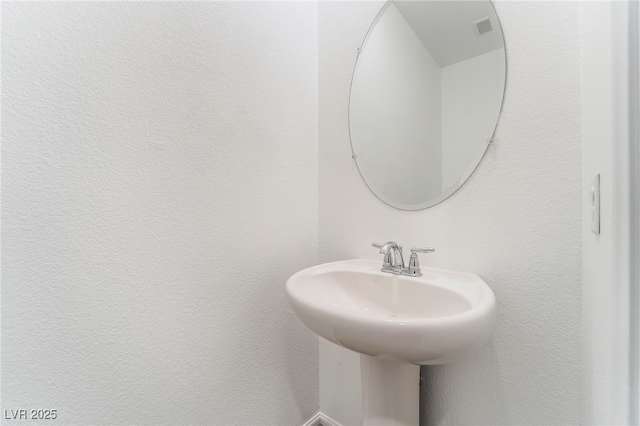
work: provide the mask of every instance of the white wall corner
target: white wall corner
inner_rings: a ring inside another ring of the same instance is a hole
[[[321,412],[318,412],[302,426],[343,426],[339,422],[326,415]]]

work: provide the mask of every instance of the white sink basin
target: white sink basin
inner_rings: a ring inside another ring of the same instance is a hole
[[[286,290],[289,301],[297,316],[312,330],[324,338],[346,348],[383,360],[407,362],[414,364],[429,365],[453,362],[481,347],[490,336],[496,318],[496,301],[493,292],[481,278],[473,274],[422,267],[423,276],[418,278],[382,273],[379,262],[363,260],[349,260],[319,265],[300,271],[287,279]]]

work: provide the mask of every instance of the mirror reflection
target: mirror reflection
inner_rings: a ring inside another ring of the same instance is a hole
[[[377,16],[366,37],[358,58],[351,88],[349,118],[352,147],[360,171],[369,188],[384,202],[399,209],[416,210],[429,207],[445,199],[458,189],[471,174],[481,159],[494,132],[501,107],[504,90],[506,62],[503,36],[495,10],[489,1],[389,1]]]

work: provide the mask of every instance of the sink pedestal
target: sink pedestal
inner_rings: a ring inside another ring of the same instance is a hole
[[[419,426],[419,388],[420,366],[408,363],[386,361],[366,355],[361,355],[361,370],[363,413],[363,426]]]

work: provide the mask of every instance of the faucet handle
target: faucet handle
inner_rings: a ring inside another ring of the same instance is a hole
[[[435,249],[430,247],[416,248],[415,247],[411,249],[411,254],[408,267],[403,274],[414,277],[418,277],[422,276],[422,271],[421,273],[420,265],[417,253],[431,253],[435,252]]]
[[[382,270],[392,270],[393,268],[393,254],[394,253],[390,252],[385,254],[384,253]],[[372,243],[372,247],[374,247],[380,249],[382,249],[383,245],[385,244],[375,243],[376,242]]]
[[[415,248],[415,247],[411,249],[411,253],[413,254],[418,252],[423,253],[431,253],[435,252],[435,249],[430,247]]]

